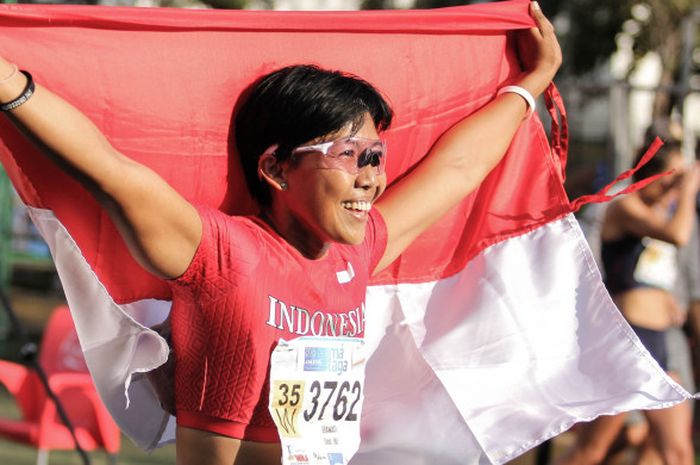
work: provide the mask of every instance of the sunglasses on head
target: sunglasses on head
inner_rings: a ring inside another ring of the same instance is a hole
[[[292,150],[292,155],[304,153],[318,152],[325,156],[320,158],[323,168],[341,169],[351,174],[356,174],[367,165],[376,168],[376,175],[385,173],[386,153],[386,143],[381,140],[350,136],[326,142],[298,147]]]

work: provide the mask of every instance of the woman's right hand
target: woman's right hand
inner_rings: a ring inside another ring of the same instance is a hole
[[[170,351],[168,359],[164,364],[146,373],[146,376],[154,390],[162,409],[172,415],[176,415],[175,404],[175,391],[174,387],[175,371],[175,361],[172,346],[172,330],[170,316],[165,321],[150,328],[164,338],[170,347]]]

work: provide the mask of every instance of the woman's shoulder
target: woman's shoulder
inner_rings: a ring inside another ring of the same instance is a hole
[[[628,235],[627,225],[632,217],[637,217],[643,214],[643,209],[649,208],[636,196],[632,194],[617,198],[609,203],[606,208],[601,226],[601,238],[603,242],[615,242]]]
[[[214,241],[219,247],[230,248],[257,248],[265,239],[266,234],[264,226],[255,216],[237,215],[232,215],[217,208],[207,205],[195,205],[201,219],[203,228],[202,232],[204,241]]]
[[[231,214],[211,205],[203,204],[193,204],[203,221],[210,222],[214,222],[232,227],[242,227],[252,229],[261,229],[260,223],[256,217],[252,215],[243,215]]]

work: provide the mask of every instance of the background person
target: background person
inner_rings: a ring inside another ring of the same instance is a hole
[[[634,175],[635,181],[673,169],[675,174],[663,177],[636,192],[615,201],[608,206],[601,226],[601,253],[606,285],[613,299],[644,345],[663,369],[668,370],[667,330],[683,323],[684,313],[672,292],[678,273],[676,247],[685,245],[690,239],[696,221],[695,204],[699,179],[697,166],[684,168],[679,143],[671,142],[663,146],[655,156]],[[691,432],[692,416],[690,402],[685,402],[669,408],[644,412],[649,423],[653,441],[666,465],[691,465],[694,460]],[[604,461],[613,443],[624,426],[626,413],[612,416],[602,416],[580,428],[574,446],[556,463],[560,465],[596,465]],[[635,166],[643,154],[643,150],[636,159]],[[668,373],[677,379],[676,373]]]

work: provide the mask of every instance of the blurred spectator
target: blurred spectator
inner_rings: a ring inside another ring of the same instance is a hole
[[[602,263],[604,267],[606,285],[614,300],[643,343],[662,368],[677,380],[684,376],[686,386],[693,389],[688,371],[688,357],[687,344],[679,330],[686,316],[681,300],[697,297],[698,277],[697,231],[691,242],[696,223],[695,204],[699,180],[698,168],[684,169],[679,143],[671,142],[666,144],[650,162],[636,173],[635,181],[670,170],[675,172],[639,190],[610,204],[605,212],[600,230]],[[669,408],[644,412],[651,429],[645,428],[644,423],[630,429],[630,439],[640,443],[647,435],[647,430],[653,433],[638,460],[646,464],[663,462],[668,465],[691,465],[694,461],[691,437],[691,404],[686,402]],[[625,423],[625,414],[601,417],[580,427],[575,445],[558,461],[558,465],[595,465],[604,461]],[[678,274],[677,247],[695,248],[695,252],[685,249],[680,256],[687,260],[682,272]],[[677,279],[678,275],[688,280],[684,286],[679,286]]]

